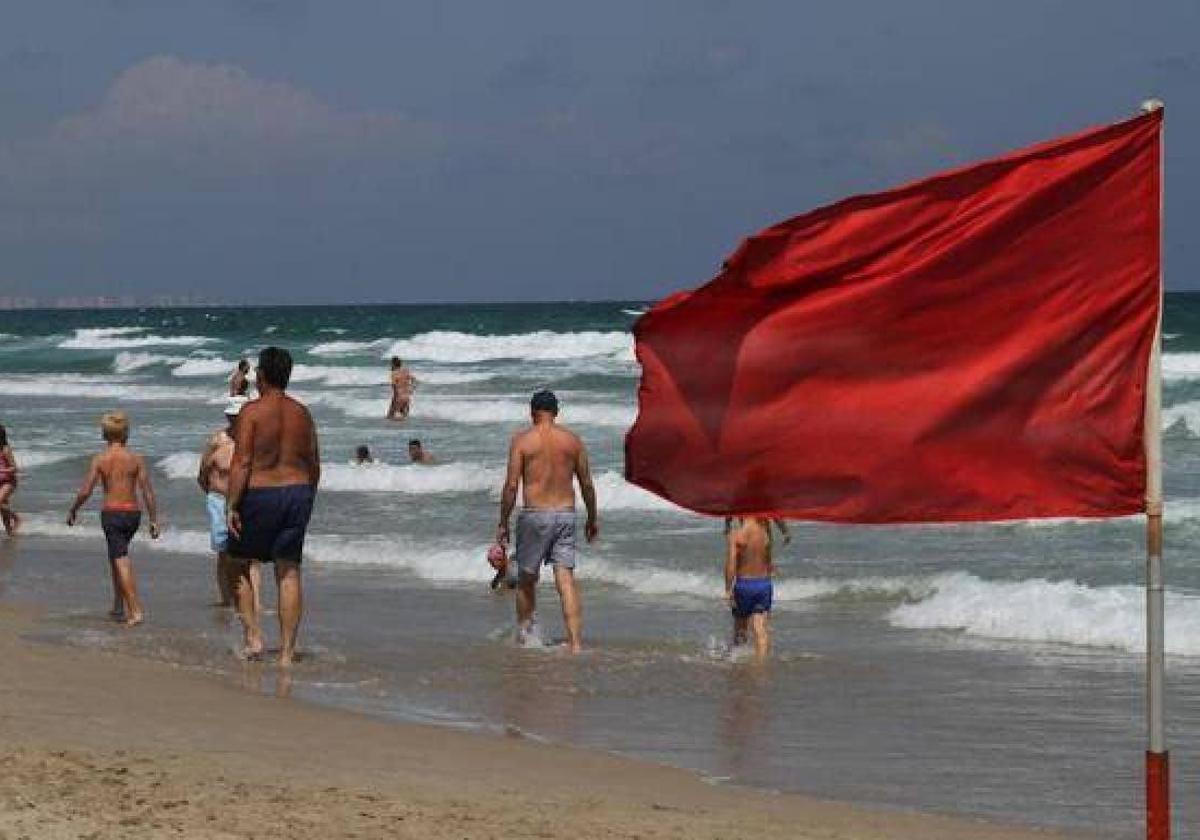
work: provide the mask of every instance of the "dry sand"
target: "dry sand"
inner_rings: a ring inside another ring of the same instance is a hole
[[[30,610],[0,609],[0,655],[4,676],[0,691],[0,838],[51,840],[62,838],[407,838],[433,840],[490,838],[641,839],[837,838],[923,840],[1020,840],[1061,836],[1025,828],[1007,828],[968,820],[892,812],[707,784],[692,774],[587,751],[426,726],[393,723],[244,690],[225,681],[163,664],[94,651],[43,645],[20,638],[34,618]]]

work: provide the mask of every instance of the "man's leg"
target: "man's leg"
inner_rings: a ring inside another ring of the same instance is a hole
[[[735,647],[746,644],[748,636],[748,629],[749,621],[748,617],[739,615],[734,615],[733,620],[733,634],[732,643]]]
[[[125,609],[125,626],[133,626],[142,623],[144,617],[138,596],[131,560],[127,555],[117,558],[112,564],[114,574]]]
[[[770,634],[768,613],[763,612],[757,612],[750,617],[750,626],[753,636],[756,661],[766,661],[770,651]]]
[[[228,553],[221,551],[217,553],[216,566],[216,574],[219,597],[218,606],[227,607],[234,604],[234,596],[238,574],[236,565],[232,563]]]
[[[574,570],[561,565],[555,565],[554,570],[555,583],[560,597],[567,637],[567,643],[571,653],[578,653],[582,651],[582,606],[574,576]]]
[[[259,564],[255,561],[234,558],[237,565],[237,579],[234,592],[239,616],[244,628],[244,643],[242,655],[248,659],[261,655],[264,645],[257,604],[257,587],[252,576],[252,568]]]
[[[523,634],[530,629],[536,607],[536,590],[538,582],[538,576],[519,571],[515,600],[518,641],[522,641]]]
[[[123,598],[121,584],[115,560],[110,560],[110,573],[113,595],[113,604],[108,616],[112,618],[118,620],[124,617],[124,611],[125,607]]]
[[[302,615],[303,597],[300,564],[293,561],[275,560],[275,572],[279,595],[278,609],[281,635],[281,648],[279,662],[280,666],[287,667],[291,665],[294,658],[297,633]]]

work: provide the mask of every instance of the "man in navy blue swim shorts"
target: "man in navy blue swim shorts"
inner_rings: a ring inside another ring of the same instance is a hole
[[[770,648],[769,614],[772,608],[773,590],[773,565],[771,551],[770,520],[757,517],[747,517],[733,522],[728,532],[725,571],[725,596],[730,605],[734,623],[733,642],[735,646],[745,644],[752,635],[756,660],[763,661],[768,656]]]
[[[238,610],[245,629],[245,657],[260,657],[264,646],[250,566],[251,561],[273,563],[279,592],[279,617],[281,637],[280,665],[286,667],[293,663],[297,633],[303,609],[301,566],[305,537],[320,477],[320,455],[315,425],[307,408],[285,393],[292,370],[292,358],[286,350],[269,346],[260,353],[256,375],[259,397],[241,408],[235,434],[235,449],[230,471],[227,511],[230,556],[240,562],[237,590]]]

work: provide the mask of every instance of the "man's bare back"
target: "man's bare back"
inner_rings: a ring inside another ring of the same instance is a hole
[[[575,508],[574,479],[578,471],[587,471],[587,454],[582,442],[576,434],[559,425],[541,424],[514,435],[511,450],[520,460],[523,506],[529,509],[565,510]]]
[[[748,519],[731,533],[736,554],[735,572],[738,577],[770,577],[773,571],[773,567],[769,524],[765,527],[756,520]]]
[[[110,509],[124,509],[133,510],[140,509],[137,494],[139,488],[145,485],[146,466],[142,457],[131,452],[124,445],[110,445],[105,451],[93,457],[92,468],[102,484],[104,496],[104,507]]]
[[[247,487],[252,488],[285,486],[301,484],[318,485],[320,472],[318,447],[314,423],[307,408],[281,391],[273,391],[246,405],[239,416],[236,433],[236,453],[248,459],[249,477]]]

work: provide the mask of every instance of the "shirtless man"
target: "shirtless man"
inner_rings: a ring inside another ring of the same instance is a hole
[[[728,533],[725,569],[725,598],[731,609],[734,624],[733,641],[735,646],[746,644],[749,635],[753,636],[755,659],[760,662],[766,660],[770,647],[769,614],[772,608],[773,588],[772,577],[774,569],[772,560],[771,519],[747,517],[734,520]]]
[[[227,551],[229,534],[226,522],[226,497],[228,493],[229,475],[234,449],[234,432],[239,413],[247,401],[245,397],[231,397],[224,411],[228,426],[210,437],[200,460],[197,481],[206,496],[206,505],[210,529],[210,546],[216,554],[216,577],[219,596],[218,607],[229,607],[234,605],[233,595],[238,577],[237,565],[232,562]],[[250,572],[256,595],[259,590],[260,582],[259,563],[251,562]]]
[[[436,463],[436,459],[426,450],[425,450],[421,441],[415,438],[408,441],[408,452],[411,463],[426,465],[431,465]]]
[[[249,362],[245,359],[241,359],[230,378],[229,387],[229,397],[243,397],[247,396],[249,387],[248,372],[249,374]]]
[[[387,419],[394,420],[404,420],[409,416],[412,393],[416,385],[416,379],[404,364],[400,357],[392,357],[390,379],[392,390],[392,398],[387,415]]]
[[[531,634],[536,604],[536,589],[542,564],[553,565],[556,588],[560,597],[569,650],[575,654],[582,650],[580,598],[575,584],[576,523],[573,479],[578,479],[586,510],[585,537],[590,544],[599,535],[596,499],[586,448],[577,435],[556,423],[558,408],[557,398],[551,391],[539,391],[533,395],[531,402],[532,427],[514,435],[510,445],[506,478],[502,494],[496,542],[507,546],[509,539],[509,523],[519,490],[523,485],[523,508],[518,517],[515,561],[518,571],[516,605],[518,641],[525,641]]]
[[[103,415],[101,422],[102,437],[106,443],[105,450],[92,458],[87,473],[67,516],[67,526],[74,526],[79,510],[91,496],[97,481],[102,482],[104,499],[101,515],[101,524],[106,538],[114,598],[110,616],[130,627],[143,623],[144,615],[138,596],[132,564],[128,550],[129,544],[140,525],[139,490],[150,518],[149,530],[153,540],[159,537],[155,496],[144,459],[127,448],[129,425],[126,415],[120,411]]]
[[[279,598],[279,619],[281,635],[280,666],[291,666],[303,607],[301,571],[304,540],[320,477],[320,459],[316,428],[308,409],[285,393],[294,363],[288,351],[275,347],[266,347],[259,355],[256,386],[260,397],[242,408],[236,425],[226,508],[230,537],[228,551],[239,563],[236,591],[239,613],[245,629],[245,657],[258,658],[264,647],[255,587],[251,578],[251,561],[274,562]]]

